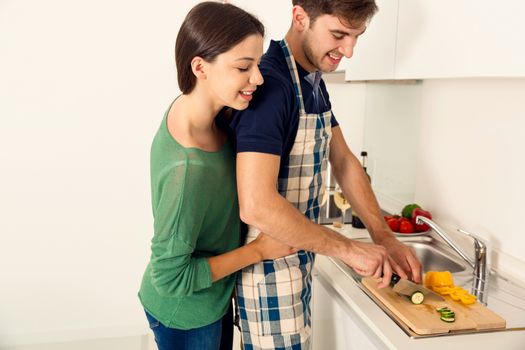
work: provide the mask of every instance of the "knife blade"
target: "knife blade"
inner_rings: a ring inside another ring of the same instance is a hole
[[[422,292],[425,297],[432,297],[442,301],[446,300],[442,296],[427,288],[419,284],[413,282],[406,279],[402,279],[398,274],[393,273],[391,278],[390,285],[393,291],[399,294],[410,296],[415,292],[418,291]]]

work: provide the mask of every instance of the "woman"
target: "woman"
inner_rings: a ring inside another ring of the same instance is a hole
[[[257,65],[262,55],[264,28],[256,18],[233,5],[210,2],[203,2],[193,8],[186,17],[178,34],[175,51],[179,86],[183,93],[170,106],[154,139],[151,151],[151,176],[154,231],[151,248],[151,258],[145,272],[139,294],[159,349],[231,349],[233,326],[230,301],[235,281],[235,271],[262,260],[276,258],[293,253],[291,248],[263,235],[251,244],[240,247],[240,226],[235,177],[235,155],[232,142],[214,122],[225,106],[240,110],[247,108],[252,94],[263,81]]]

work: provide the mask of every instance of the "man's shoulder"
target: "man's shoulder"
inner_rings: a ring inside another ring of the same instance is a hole
[[[268,49],[262,58],[259,67],[262,75],[266,82],[277,83],[284,88],[293,88],[293,85],[286,60],[278,42],[272,40]]]
[[[261,61],[259,68],[264,79],[264,84],[277,85],[271,87],[278,87],[284,89],[293,89],[293,85],[290,74],[288,70],[287,66],[283,66],[282,62],[275,58],[268,58]]]
[[[287,66],[284,66],[278,57],[264,57],[259,66],[264,82],[257,90],[258,90],[254,95],[254,99],[250,104],[248,110],[257,110],[261,108],[275,108],[276,103],[282,108],[294,106],[294,100],[295,92],[292,80],[289,72]]]

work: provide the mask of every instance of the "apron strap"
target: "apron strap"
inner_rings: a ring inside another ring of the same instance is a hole
[[[305,115],[306,113],[304,105],[300,81],[296,64],[286,39],[284,39],[279,43],[284,53],[291,76],[297,101],[299,103],[300,115]]]

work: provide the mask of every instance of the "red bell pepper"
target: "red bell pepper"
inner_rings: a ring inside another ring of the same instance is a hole
[[[425,223],[420,224],[416,222],[417,215],[418,216],[422,216],[427,218],[432,219],[432,217],[431,213],[420,208],[417,208],[413,210],[412,215],[412,222],[414,225],[416,232],[423,232],[428,230],[431,228]]]

